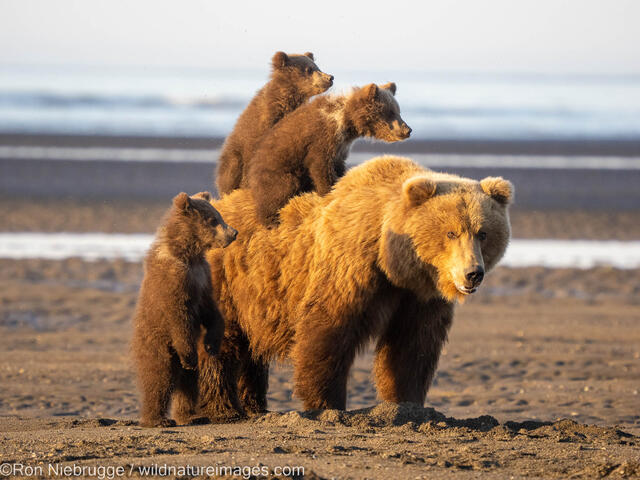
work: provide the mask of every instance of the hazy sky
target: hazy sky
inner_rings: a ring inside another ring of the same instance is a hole
[[[623,73],[640,73],[640,0],[505,0],[391,1],[381,2],[348,0],[313,2],[301,0],[247,2],[238,0],[207,1],[201,0],[0,0],[0,64],[60,64],[144,66],[250,68],[262,69],[275,50],[294,52],[314,51],[320,65],[331,65],[334,69],[377,70],[493,71]]]

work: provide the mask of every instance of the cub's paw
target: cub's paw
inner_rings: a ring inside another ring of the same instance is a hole
[[[219,340],[218,342],[214,341],[210,341],[209,342],[207,338],[205,338],[203,344],[204,349],[206,353],[212,356],[213,356],[217,354],[219,350]]]
[[[180,361],[183,368],[189,370],[195,370],[197,367],[198,359],[196,351],[192,351],[186,354],[179,354]]]
[[[146,428],[163,427],[175,427],[177,423],[173,420],[165,418],[158,418],[144,419],[144,418],[140,420],[139,425]]]
[[[188,425],[200,425],[209,424],[211,420],[207,417],[201,416],[194,416],[189,419],[185,424]]]

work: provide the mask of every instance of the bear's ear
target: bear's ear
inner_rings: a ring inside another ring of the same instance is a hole
[[[175,207],[179,210],[183,211],[187,209],[191,204],[191,200],[187,193],[181,192],[174,198],[173,202]]]
[[[481,180],[480,185],[483,191],[499,203],[505,205],[511,203],[513,196],[513,185],[508,181],[500,177],[486,177],[485,179]]]
[[[204,200],[208,202],[210,202],[212,198],[212,196],[210,192],[206,191],[202,191],[194,195],[193,196]]]
[[[363,88],[365,96],[368,100],[374,100],[378,93],[378,87],[376,84],[372,83],[372,84],[367,85]]]
[[[272,58],[272,64],[273,68],[277,69],[285,67],[287,65],[289,58],[285,52],[279,51],[277,52],[276,52]]]
[[[393,82],[388,82],[388,83],[381,85],[380,86],[381,89],[387,90],[391,92],[393,96],[395,96],[397,89],[396,84]]]
[[[305,56],[309,58],[313,61],[315,61],[314,56],[315,55],[311,52],[305,52],[304,55]]]
[[[403,196],[408,205],[412,207],[419,206],[434,195],[436,191],[436,183],[425,177],[414,177],[405,181],[403,185]]]

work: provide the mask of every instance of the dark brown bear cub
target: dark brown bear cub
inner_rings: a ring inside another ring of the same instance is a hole
[[[403,140],[410,136],[411,130],[401,117],[398,104],[395,99],[396,84],[390,83],[379,87],[374,84],[354,89],[349,95],[335,96],[330,95],[318,97],[310,103],[302,106],[279,122],[264,138],[245,170],[247,175],[243,180],[243,186],[251,188],[259,218],[266,225],[276,223],[278,210],[294,195],[308,191],[315,191],[324,196],[345,172],[345,161],[353,141],[360,137],[369,137],[391,142]]]
[[[212,299],[210,268],[203,255],[211,247],[226,247],[237,236],[237,231],[225,224],[220,214],[209,202],[211,195],[206,191],[190,197],[182,192],[174,198],[172,207],[167,214],[145,259],[145,271],[134,318],[134,332],[132,346],[142,398],[142,409],[140,425],[147,427],[175,425],[166,416],[171,399],[173,404],[173,416],[178,423],[187,423],[194,419],[198,397],[198,343],[207,354],[216,354],[224,331],[224,323]]]
[[[272,73],[270,81],[258,92],[238,119],[233,130],[226,140],[221,153],[218,164],[216,183],[219,197],[240,187],[245,162],[253,155],[261,137],[286,115],[296,109],[314,95],[322,93],[332,86],[333,76],[321,72],[314,62],[313,54],[308,52],[303,55],[288,55],[283,52],[277,52],[272,59]]]

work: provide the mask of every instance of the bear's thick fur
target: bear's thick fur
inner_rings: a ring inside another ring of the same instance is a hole
[[[280,212],[280,225],[269,230],[260,223],[251,193],[243,188],[213,203],[240,231],[238,238],[228,249],[210,249],[206,256],[211,266],[215,301],[225,320],[225,337],[217,357],[206,357],[200,365],[201,413],[213,419],[265,410],[268,366],[272,359],[290,359],[295,367],[295,394],[303,400],[305,409],[345,409],[347,376],[356,352],[371,339],[377,339],[375,370],[377,389],[382,400],[423,403],[452,320],[454,303],[476,290],[485,270],[490,270],[503,255],[510,237],[508,206],[512,196],[512,184],[498,177],[478,181],[426,170],[406,158],[378,157],[350,170],[325,197],[312,192],[293,198]]]
[[[167,417],[167,411],[172,396],[174,418],[180,423],[188,423],[196,413],[198,393],[197,359],[217,352],[224,332],[224,322],[212,299],[210,268],[204,257],[204,252],[213,247],[226,247],[235,237],[238,232],[225,224],[220,215],[210,204],[211,196],[207,191],[189,197],[185,192],[177,195],[160,228],[145,260],[145,271],[134,318],[134,330],[132,346],[142,397],[141,425],[148,427],[173,425]]]
[[[315,63],[313,54],[309,52],[302,55],[288,55],[283,52],[277,52],[272,59],[272,73],[270,81],[257,93],[238,119],[231,134],[227,137],[219,159],[216,177],[216,183],[219,197],[239,187],[243,173],[244,164],[254,153],[259,141],[266,132],[285,116],[307,101],[310,97],[322,93],[333,85],[333,76],[320,71]]]
[[[254,196],[259,218],[265,226],[277,222],[277,211],[294,195],[310,191],[325,195],[345,172],[345,161],[352,143],[359,137],[369,137],[391,142],[399,141],[409,137],[411,130],[401,117],[399,107],[394,97],[396,89],[395,84],[391,83],[379,87],[374,84],[355,89],[347,95],[327,95],[318,97],[310,103],[300,107],[282,120],[264,136],[251,160],[246,158],[242,186],[250,188]]]

